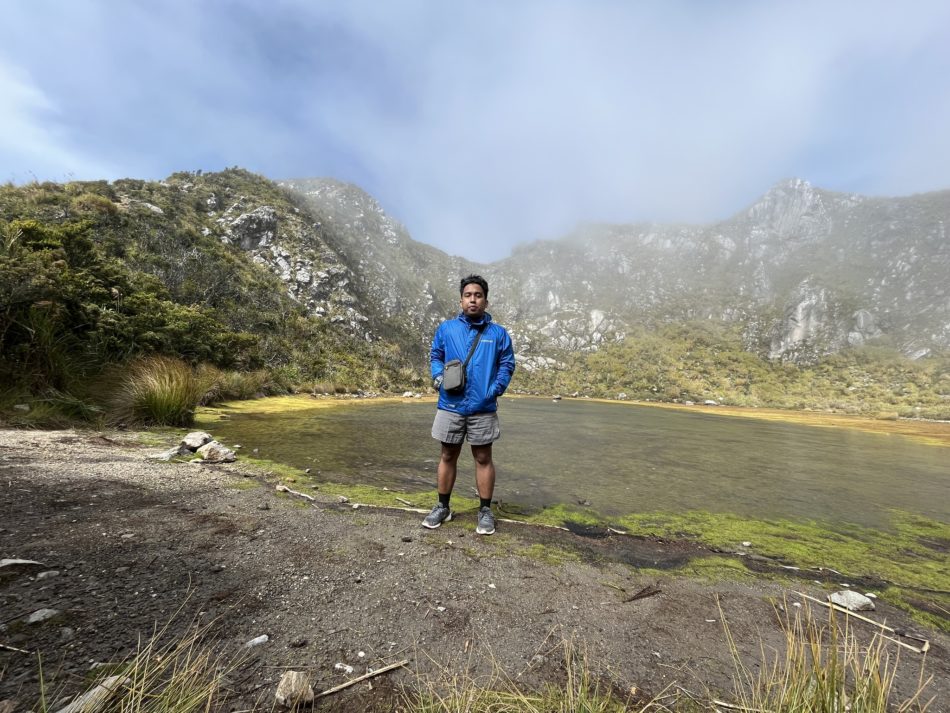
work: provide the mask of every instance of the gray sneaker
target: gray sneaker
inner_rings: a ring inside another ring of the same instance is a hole
[[[452,520],[452,513],[449,507],[438,502],[423,520],[422,525],[427,528],[432,529],[438,528],[444,522]]]
[[[477,521],[476,533],[482,535],[492,535],[495,531],[495,519],[491,508],[486,506],[479,509]]]

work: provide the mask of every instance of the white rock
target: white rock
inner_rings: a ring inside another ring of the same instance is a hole
[[[311,703],[314,699],[314,692],[305,673],[291,670],[284,673],[277,687],[276,698],[277,703],[288,708],[292,708],[298,705]]]
[[[196,454],[200,456],[204,461],[218,463],[231,462],[235,461],[236,457],[235,452],[218,442],[213,440],[197,449]]]
[[[338,663],[333,667],[337,670],[343,671],[346,675],[352,674],[354,670],[352,666],[342,663]]]
[[[245,643],[244,648],[251,648],[265,644],[269,641],[269,636],[265,634],[259,636],[252,639]]]
[[[743,541],[742,544],[743,547],[751,547],[752,545],[751,541]]]
[[[131,679],[121,676],[113,676],[104,680],[97,686],[73,700],[70,704],[60,709],[56,713],[92,713],[103,709],[104,705],[117,689],[128,684]]]
[[[37,561],[24,559],[0,559],[0,568],[10,567],[20,565],[31,565],[44,566],[43,563]]]
[[[875,609],[873,601],[869,598],[853,590],[844,590],[830,594],[828,598],[832,603],[840,606],[852,611],[869,611]]]
[[[181,445],[186,446],[189,450],[194,451],[213,440],[212,436],[205,432],[197,431],[187,434],[182,440]]]
[[[26,404],[15,404],[12,408],[17,411],[26,412],[30,412],[30,405]]]
[[[42,622],[54,617],[60,613],[59,610],[47,608],[43,608],[31,613],[27,619],[27,624],[34,624]]]

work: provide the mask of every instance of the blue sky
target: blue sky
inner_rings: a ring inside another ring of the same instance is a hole
[[[237,165],[275,179],[326,175],[359,184],[417,239],[474,260],[498,260],[519,243],[560,236],[585,221],[707,222],[729,217],[784,178],[802,177],[823,188],[877,195],[900,195],[950,188],[950,2],[712,0],[639,2],[529,0],[340,2],[221,0],[3,0],[4,38],[0,50],[0,181],[134,178],[160,179],[178,170],[216,170]]]

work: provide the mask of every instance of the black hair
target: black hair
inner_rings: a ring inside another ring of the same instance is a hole
[[[460,297],[464,290],[465,287],[470,284],[478,284],[482,289],[487,300],[488,295],[488,283],[482,276],[474,274],[469,275],[469,276],[462,278],[460,285]]]

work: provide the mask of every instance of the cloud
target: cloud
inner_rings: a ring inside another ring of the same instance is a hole
[[[176,170],[241,165],[274,178],[326,175],[358,183],[407,226],[415,238],[467,257],[489,260],[504,256],[517,242],[560,235],[582,221],[710,221],[742,209],[777,180],[796,175],[832,189],[896,194],[950,187],[950,105],[945,78],[950,72],[950,6],[936,2],[794,2],[713,4],[683,0],[659,4],[545,0],[436,4],[420,1],[324,3],[285,0],[264,6],[255,2],[46,4],[13,2],[11,26],[22,27],[0,51],[6,69],[0,80],[14,99],[0,111],[9,140],[1,146],[3,165],[59,177],[69,169],[86,175],[160,177]],[[49,38],[47,53],[36,53],[29,44],[37,31]]]
[[[8,175],[0,175],[0,180],[22,182],[39,179],[68,180],[78,172],[108,173],[108,168],[75,148],[68,131],[61,121],[61,116],[52,100],[32,82],[26,73],[0,63],[0,96],[5,97],[0,107],[0,166],[6,167]]]

